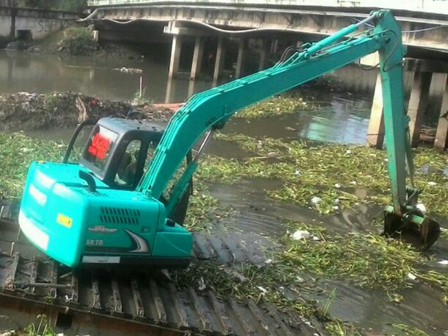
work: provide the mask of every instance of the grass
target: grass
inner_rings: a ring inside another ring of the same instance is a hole
[[[36,323],[32,323],[25,327],[23,335],[26,336],[56,336],[56,334],[51,327],[46,315],[42,314],[36,317],[37,326],[36,327]]]

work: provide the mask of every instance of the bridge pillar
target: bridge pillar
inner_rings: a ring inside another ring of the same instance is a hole
[[[272,40],[270,48],[270,52],[273,54],[276,54],[278,50],[278,48],[279,40],[277,39],[273,39],[275,40]]]
[[[179,35],[173,35],[172,42],[171,55],[170,60],[170,64],[168,76],[169,79],[173,78],[177,75],[179,66],[180,56],[181,51],[182,37]]]
[[[266,61],[268,53],[268,44],[266,39],[261,39],[261,46],[259,64],[259,71],[264,70],[266,67]]]
[[[440,111],[440,116],[436,133],[435,141],[434,146],[436,150],[443,151],[446,147],[448,143],[448,87],[447,82],[448,74],[444,73],[445,74],[438,74],[440,82],[441,87],[443,87],[443,97],[441,106]]]
[[[424,113],[427,106],[430,85],[431,83],[431,73],[427,72],[413,72],[413,80],[410,98],[407,113],[410,119],[409,127],[410,135],[411,146],[414,147],[418,146],[420,139],[420,135],[422,126],[423,118]]]
[[[92,35],[93,33],[93,40],[97,42],[99,41],[99,30],[93,30]]]
[[[217,49],[216,54],[215,65],[213,79],[213,87],[217,85],[222,73],[226,51],[226,47],[224,39],[225,38],[221,35],[220,34],[218,41]]]
[[[237,60],[236,66],[235,77],[237,79],[243,76],[244,76],[244,55],[246,47],[246,42],[247,42],[245,38],[240,38],[239,40],[239,44]]]
[[[166,104],[171,103],[176,103],[175,98],[177,86],[177,80],[174,78],[168,78],[166,92],[165,98],[165,102]]]
[[[191,70],[190,76],[190,80],[196,80],[196,79],[199,74],[201,70],[204,48],[204,38],[201,36],[197,36],[195,39],[195,45],[193,55]]]
[[[367,135],[367,142],[369,146],[374,147],[378,149],[382,149],[384,141],[385,131],[384,125],[383,104],[383,100],[382,85],[381,76],[379,72],[378,72],[375,89],[368,130]]]

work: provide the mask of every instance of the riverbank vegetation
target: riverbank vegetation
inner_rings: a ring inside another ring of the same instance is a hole
[[[55,10],[73,12],[81,13],[83,11],[87,8],[87,0],[16,0],[13,4],[17,7],[23,7],[43,9],[50,10]]]
[[[71,55],[79,56],[78,55],[88,56],[92,55],[95,51],[99,49],[99,43],[94,39],[92,29],[89,27],[74,27],[76,26],[67,28],[63,32],[62,39],[58,42],[57,47],[59,52],[65,52]]]
[[[130,102],[116,101],[106,100],[71,92],[48,94],[40,94],[21,92],[20,93],[0,95],[0,131],[42,130],[52,128],[70,128],[75,127],[80,122],[89,118],[98,118],[108,116],[126,116],[130,111],[135,116],[139,116],[148,120],[159,119],[169,119],[174,112],[172,109],[158,106],[148,103],[136,107]]]

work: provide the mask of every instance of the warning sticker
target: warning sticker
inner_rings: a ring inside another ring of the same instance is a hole
[[[72,224],[72,219],[69,217],[60,213],[57,216],[57,223],[58,223],[69,228],[71,228]]]

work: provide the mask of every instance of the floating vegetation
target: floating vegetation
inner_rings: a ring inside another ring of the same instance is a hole
[[[229,212],[229,208],[223,208],[215,197],[211,196],[207,189],[203,186],[195,189],[189,200],[187,213],[185,221],[185,227],[193,231],[206,230],[214,223],[228,216]]]
[[[43,141],[38,140],[28,137],[21,133],[16,133],[10,134],[0,133],[0,162],[2,170],[2,176],[0,179],[0,197],[11,198],[16,198],[21,197],[29,165],[34,161],[44,160],[49,161],[61,161],[67,146],[62,143]]]
[[[325,326],[328,331],[329,331],[331,335],[340,336],[362,336],[366,334],[361,330],[351,323],[345,322],[338,320],[334,319],[334,320],[327,322]]]
[[[304,315],[308,316],[321,315],[313,304],[302,299],[298,296],[295,298],[286,298],[284,292],[286,287],[293,287],[310,289],[297,274],[287,265],[273,263],[265,266],[257,266],[251,263],[246,262],[238,264],[228,265],[222,265],[216,261],[200,262],[202,261],[194,261],[186,271],[178,270],[172,271],[173,279],[176,285],[181,288],[193,287],[199,291],[205,291],[212,290],[221,297],[234,297],[237,301],[244,302],[249,299],[258,302],[272,303],[280,307],[292,307]]]
[[[288,93],[272,97],[262,102],[257,103],[247,108],[236,114],[235,118],[242,118],[251,119],[273,117],[279,116],[287,114],[297,113],[298,111],[313,110],[317,108],[319,104],[304,101],[297,92]]]
[[[288,227],[293,230],[306,230],[319,239],[307,239],[295,240],[288,236],[284,240],[286,248],[281,255],[282,262],[303,271],[326,277],[345,280],[364,288],[382,288],[388,291],[394,291],[398,289],[409,287],[412,285],[408,275],[417,273],[416,267],[419,262],[423,262],[421,255],[409,245],[393,239],[387,239],[375,234],[367,234],[353,233],[331,236],[326,233],[324,229],[299,223],[289,222]]]
[[[353,204],[357,203],[358,199],[355,195],[336,189],[330,188],[317,188],[312,186],[289,183],[286,183],[283,189],[277,190],[271,190],[267,191],[267,195],[272,198],[283,201],[293,202],[302,206],[313,206],[321,215],[325,215],[335,211],[341,210],[353,206]]]
[[[393,324],[392,327],[400,333],[394,333],[390,335],[392,336],[429,336],[427,333],[417,328],[406,326],[408,325],[400,324]]]
[[[302,141],[293,141],[287,142],[279,139],[265,138],[259,139],[240,134],[217,134],[219,140],[236,142],[241,148],[256,156],[243,162],[232,160],[212,157],[201,166],[199,174],[205,180],[233,183],[242,178],[251,178],[256,177],[275,178],[285,182],[285,186],[282,190],[269,191],[268,196],[285,201],[297,203],[301,205],[309,204],[312,196],[319,197],[322,201],[321,205],[317,208],[322,215],[352,205],[357,202],[364,202],[369,201],[381,204],[391,204],[390,182],[387,167],[387,157],[386,152],[363,146],[351,145],[329,144],[310,146]],[[448,165],[448,155],[427,149],[416,149],[415,154],[416,176],[416,186],[422,191],[420,199],[427,207],[430,212],[448,216],[448,187],[448,174],[446,173]],[[370,191],[367,198],[362,200],[342,190],[354,190],[358,188],[364,188]],[[342,207],[338,204],[333,204],[338,198],[341,202]],[[311,196],[314,191],[317,195]]]

